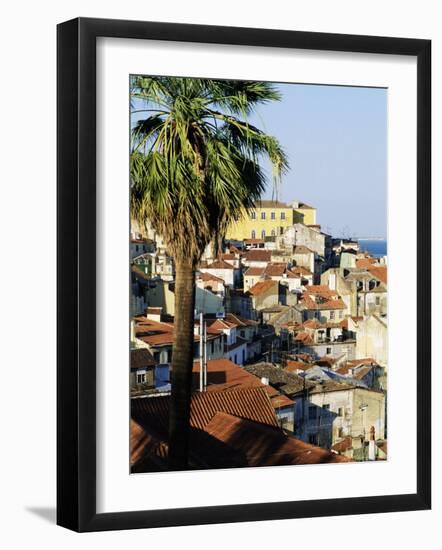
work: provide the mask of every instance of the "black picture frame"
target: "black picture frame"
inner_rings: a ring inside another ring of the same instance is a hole
[[[431,172],[431,40],[366,36],[149,22],[78,18],[58,25],[57,100],[58,217],[57,312],[58,317],[57,354],[58,371],[57,390],[57,524],[79,532],[280,519],[419,510],[429,509],[431,505],[431,381],[430,377],[431,291]],[[96,267],[96,37],[143,39],[349,52],[405,55],[417,57],[417,331],[417,435],[417,493],[367,497],[217,506],[110,513],[96,513]]]

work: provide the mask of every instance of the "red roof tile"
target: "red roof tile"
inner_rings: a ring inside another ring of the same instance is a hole
[[[224,280],[218,277],[213,274],[205,272],[202,272],[197,275],[197,279],[207,282],[211,281],[219,283],[225,284]]]
[[[253,276],[262,276],[264,273],[266,268],[262,267],[249,267],[245,273],[244,272],[244,277]]]
[[[269,262],[270,262],[271,258],[271,251],[259,249],[253,249],[248,251],[244,254],[244,258],[246,261]]]
[[[244,455],[248,466],[265,466],[345,462],[349,460],[324,449],[308,444],[287,435],[281,430],[268,425],[259,424],[246,419],[241,419],[227,413],[218,413],[206,427],[206,431],[213,437]]]
[[[298,370],[307,370],[315,366],[314,364],[306,363],[299,361],[291,361],[289,360],[284,368],[286,371],[291,372]]]
[[[208,381],[207,391],[230,391],[235,389],[260,388],[264,388],[268,395],[272,397],[280,394],[276,389],[269,385],[264,385],[260,379],[227,359],[223,358],[221,359],[209,360],[207,363],[207,383]],[[199,362],[194,362],[193,367],[193,386],[195,389],[199,387],[199,380],[200,366]]]
[[[145,348],[135,349],[131,350],[130,357],[130,369],[136,369],[154,366],[156,362],[153,357],[149,350]]]
[[[359,268],[366,269],[370,267],[373,264],[377,262],[376,258],[374,258],[368,257],[370,258],[365,258],[357,259],[356,262],[356,267]]]
[[[204,429],[217,412],[223,412],[264,424],[277,427],[278,423],[268,395],[264,388],[260,387],[240,389],[228,391],[221,391],[193,392],[191,402],[190,426],[199,429]],[[170,396],[156,396],[154,397],[131,399],[131,415],[133,420],[161,439],[166,440],[168,432],[169,408]]]
[[[386,284],[387,284],[387,267],[385,266],[371,266],[366,269],[372,274],[372,275],[382,282]]]
[[[232,265],[225,261],[221,259],[217,259],[212,262],[206,267],[203,269],[210,269],[208,270],[215,269],[226,269],[231,270],[235,268]]]
[[[275,293],[278,293],[278,282],[276,281],[271,280],[267,280],[265,281],[259,282],[254,285],[254,286],[250,288],[248,292],[254,296],[258,296],[264,294],[272,289]]]
[[[285,273],[287,268],[287,264],[285,263],[269,263],[265,269],[264,275],[267,276],[277,276],[282,277],[284,273]]]

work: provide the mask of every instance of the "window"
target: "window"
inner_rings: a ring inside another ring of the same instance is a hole
[[[280,218],[281,220],[285,220],[285,212],[281,212]]]
[[[330,404],[323,404],[322,408],[326,411],[329,411],[330,409]]]
[[[275,212],[271,212],[271,220],[275,220],[276,219],[276,215]]]
[[[137,380],[137,384],[141,384],[145,383],[146,379],[146,374],[144,373],[142,374],[137,374],[136,376]]]
[[[341,406],[340,408],[339,406],[338,411],[337,413],[339,417],[342,417],[344,414],[344,410]]]
[[[262,211],[261,214],[261,219],[264,220],[266,219],[266,215],[265,211]]]
[[[256,232],[257,231],[253,230],[251,232],[251,238],[254,239],[256,238]]]
[[[343,311],[341,311],[343,310],[339,311],[339,318],[342,319],[343,317]]]
[[[211,354],[215,353],[214,352],[214,341],[211,341]]]
[[[237,364],[237,356],[235,353],[234,359],[234,363]]]
[[[344,437],[344,430],[341,426],[338,430],[338,437],[340,438]]]
[[[327,347],[326,350],[326,355],[330,355],[332,353],[332,349],[331,347]]]
[[[252,211],[250,216],[252,220],[255,220],[256,218],[256,212],[254,211]]]
[[[333,311],[330,311],[330,318],[331,320],[335,318],[335,311],[331,310]]]
[[[315,434],[309,434],[308,438],[308,442],[313,445],[317,445],[317,435]]]
[[[273,229],[272,228],[271,234],[273,237],[276,236],[276,231]]]
[[[380,297],[376,297],[375,300],[376,305],[379,306],[380,304]]]
[[[139,246],[137,245],[135,247],[137,253],[139,250]]]
[[[261,238],[264,239],[266,234],[266,231],[263,229],[261,233]]]
[[[310,406],[308,410],[308,416],[309,420],[316,420],[317,416],[317,411],[316,406]]]

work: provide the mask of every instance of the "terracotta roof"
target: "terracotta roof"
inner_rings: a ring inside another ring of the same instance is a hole
[[[342,322],[336,322],[328,321],[322,322],[317,319],[309,319],[302,324],[302,327],[306,329],[311,329],[316,330],[314,329],[329,328],[342,328]]]
[[[371,273],[371,274],[383,283],[387,284],[387,267],[385,266],[371,266],[366,269]]]
[[[348,361],[347,360],[347,365],[351,367],[351,366],[355,367],[361,365],[377,365],[377,361],[375,359],[371,358],[359,358],[361,359],[356,359]]]
[[[252,249],[247,251],[244,255],[244,259],[247,261],[270,262],[271,258],[271,251],[267,250],[259,249]]]
[[[258,296],[263,294],[267,292],[271,289],[273,289],[277,294],[278,292],[278,282],[276,281],[271,280],[267,280],[265,281],[259,282],[254,285],[247,291],[254,296]]]
[[[307,276],[311,276],[312,274],[310,271],[305,268],[301,266],[294,266],[296,267],[292,267],[292,269],[287,271],[287,276],[290,278]]]
[[[295,336],[295,341],[298,341],[303,343],[304,344],[311,344],[313,343],[313,339],[311,335],[309,333],[301,331],[302,332],[298,332]]]
[[[260,423],[220,411],[215,414],[203,430],[190,427],[190,442],[189,463],[190,468],[258,467],[263,466],[346,462],[350,460],[327,450],[303,442],[287,435],[278,427]],[[131,459],[133,472],[167,470],[167,444],[152,436],[145,424],[131,421]]]
[[[314,364],[306,363],[299,361],[291,361],[289,360],[284,368],[285,371],[292,372],[298,370],[302,370],[304,371],[309,369],[315,366]]]
[[[135,332],[136,338],[151,346],[172,345],[174,341],[174,328],[173,323],[160,322],[145,318],[145,317],[138,316],[134,318],[136,319]],[[217,337],[218,333],[215,335],[210,333],[210,326],[208,329],[208,339],[210,340]],[[194,334],[194,340],[199,342],[199,336]]]
[[[312,389],[310,391],[311,394],[316,393],[332,392],[339,391],[350,390],[354,390],[358,388],[351,384],[341,382],[333,381],[325,381],[325,382],[318,384]]]
[[[225,319],[229,322],[238,326],[257,326],[259,323],[256,321],[250,319],[246,319],[235,314],[231,313],[227,313],[225,317]]]
[[[230,264],[221,259],[217,259],[212,262],[206,267],[203,268],[206,269],[227,269],[231,270],[235,268]]]
[[[278,423],[268,395],[263,387],[240,389],[228,391],[209,391],[201,393],[197,392],[193,393],[191,400],[190,426],[201,430],[205,428],[217,412],[223,412],[264,424],[277,427]],[[168,432],[169,410],[170,396],[157,396],[145,398],[131,399],[131,415],[133,420],[147,429],[157,437],[167,441]]]
[[[366,269],[377,262],[377,260],[376,258],[368,257],[370,258],[365,258],[357,259],[356,262],[356,267]]]
[[[225,284],[224,280],[212,274],[206,272],[202,272],[197,275],[197,279],[208,282],[208,281],[212,281],[220,283]]]
[[[244,277],[253,276],[262,276],[264,273],[266,269],[267,268],[261,267],[249,267],[245,273],[244,272]]]
[[[308,292],[312,294],[318,295],[329,296],[337,296],[337,291],[333,290],[327,285],[309,285],[308,288]]]
[[[313,310],[325,310],[346,309],[346,305],[338,295],[336,291],[332,291],[328,286],[322,285],[312,285],[307,287],[302,296],[302,304],[306,309]]]
[[[352,448],[352,438],[351,436],[347,436],[336,443],[331,447],[332,449],[333,450],[339,453],[344,452]]]
[[[320,366],[330,366],[334,365],[337,361],[336,358],[329,356],[324,356],[315,361],[315,363]]]
[[[260,379],[227,359],[223,358],[222,359],[210,360],[207,363],[207,391],[229,391],[237,389],[263,388],[270,397],[278,396],[278,391],[271,386],[263,384]],[[199,388],[200,365],[198,361],[193,363],[193,378],[192,382],[195,389]]]
[[[247,465],[251,467],[264,466],[328,463],[339,462],[348,462],[346,458],[335,454],[325,449],[308,444],[292,437],[287,436],[281,429],[243,419],[224,413],[218,413],[206,427],[207,433],[245,456]]]
[[[131,465],[136,467],[135,471],[154,471],[166,469],[167,462],[168,448],[167,444],[144,428],[141,424],[131,419],[130,422],[130,444],[131,454],[130,459]]]
[[[272,405],[275,409],[285,408],[286,407],[293,406],[295,402],[291,399],[285,395],[276,395],[273,397],[271,397],[271,401]]]
[[[269,384],[277,388],[286,394],[291,394],[304,389],[305,383],[304,379],[296,374],[288,372],[285,370],[270,363],[258,363],[251,365],[244,365],[242,368],[252,374],[260,378],[265,377],[269,379]],[[308,383],[311,387],[315,384]]]
[[[277,276],[282,277],[284,273],[285,273],[287,268],[287,264],[285,263],[269,263],[265,269],[264,275],[267,276]]]
[[[153,357],[149,350],[144,348],[137,349],[131,350],[130,355],[130,369],[136,369],[154,366],[156,362]]]
[[[350,374],[350,370],[354,368],[352,378],[360,380],[367,374],[371,371],[374,366],[376,366],[376,362],[365,363],[363,359],[361,362],[348,362],[343,366],[337,369],[336,372],[345,376]]]

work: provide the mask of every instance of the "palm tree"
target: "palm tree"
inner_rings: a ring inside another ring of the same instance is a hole
[[[131,81],[132,106],[142,105],[147,117],[140,120],[133,126],[131,149],[131,217],[141,223],[148,220],[155,231],[162,237],[175,264],[175,309],[169,429],[169,469],[187,469],[192,369],[194,349],[195,270],[207,245],[212,243],[217,254],[226,231],[233,219],[241,218],[259,199],[265,187],[266,179],[258,160],[266,156],[272,165],[275,184],[288,166],[285,155],[277,140],[247,122],[247,118],[257,105],[280,99],[280,95],[271,83],[246,81],[228,81],[197,79],[136,76]]]

